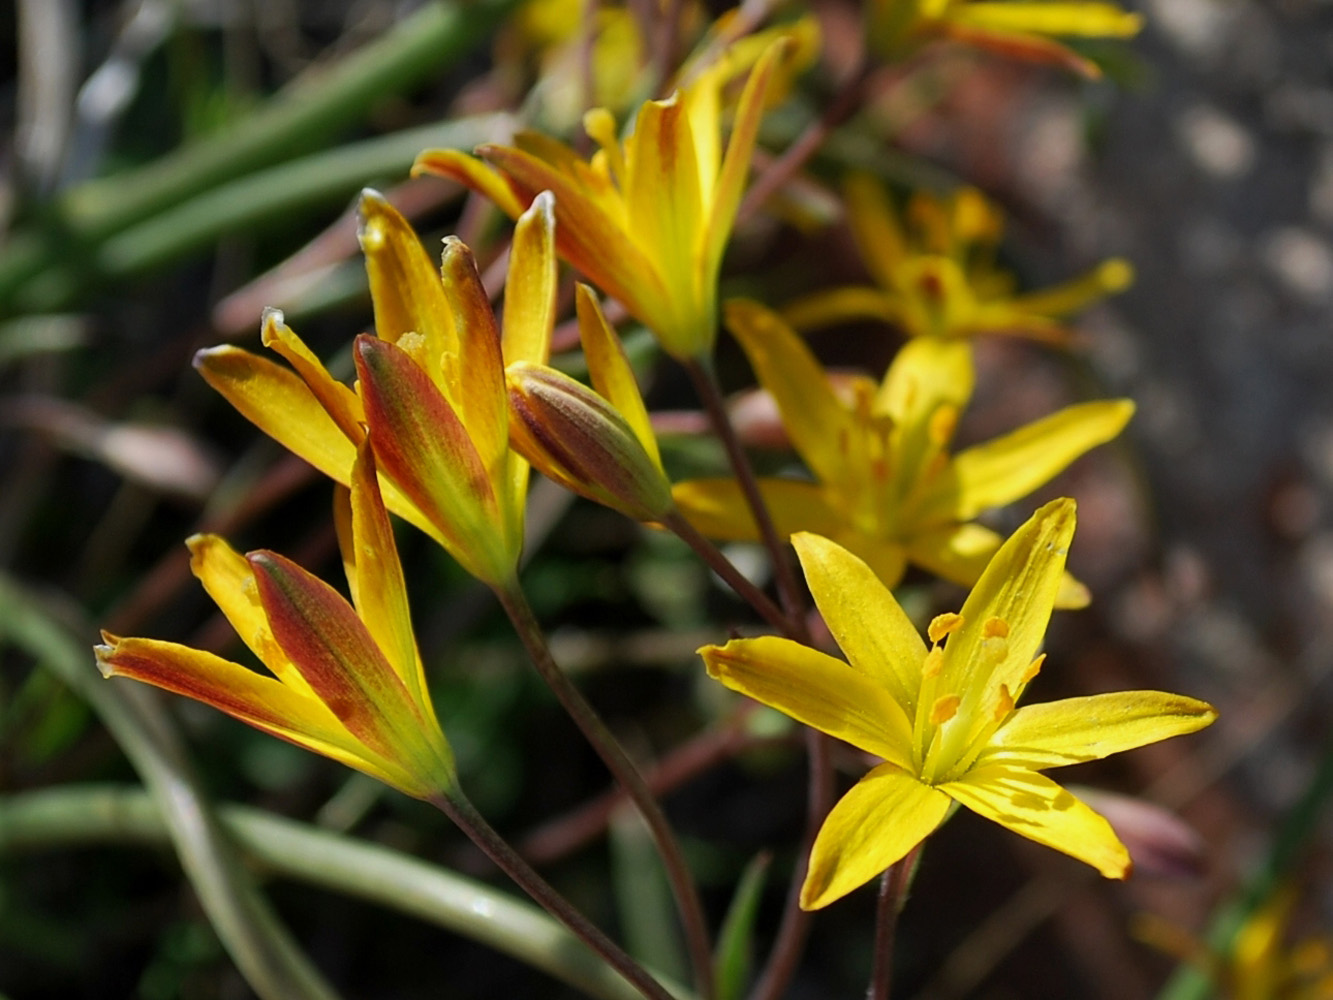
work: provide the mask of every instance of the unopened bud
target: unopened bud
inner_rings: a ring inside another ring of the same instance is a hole
[[[672,509],[670,484],[662,468],[650,455],[623,416],[608,401],[587,386],[551,368],[528,363],[517,363],[506,369],[511,414],[510,444],[538,470],[572,491],[643,521],[658,521]]]

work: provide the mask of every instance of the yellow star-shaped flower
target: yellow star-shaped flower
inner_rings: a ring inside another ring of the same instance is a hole
[[[956,802],[1028,838],[1069,854],[1114,879],[1128,876],[1130,856],[1105,819],[1040,772],[1050,768],[1091,760],[1203,728],[1217,715],[1207,703],[1153,690],[1104,694],[1015,708],[1043,661],[1039,649],[1055,601],[1075,523],[1074,501],[1062,498],[1043,507],[1000,548],[958,614],[941,615],[930,624],[928,648],[896,600],[866,564],[827,538],[802,532],[793,538],[810,590],[847,662],[783,638],[742,639],[700,649],[710,675],[729,687],[884,760],[836,804],[816,838],[800,903],[806,909],[820,908],[860,886],[908,854],[940,824]]]
[[[992,0],[874,0],[867,6],[868,32],[871,48],[884,59],[898,60],[932,40],[945,39],[989,50],[1006,57],[1063,66],[1091,77],[1101,76],[1097,65],[1055,39],[1062,37],[1105,38],[1129,38],[1139,33],[1143,19],[1111,3]]]
[[[240,555],[216,535],[197,535],[189,540],[192,570],[241,637],[272,675],[265,675],[215,655],[171,642],[107,635],[95,652],[103,674],[133,678],[208,704],[259,729],[364,772],[412,796],[422,798],[449,792],[457,782],[453,756],[432,707],[411,623],[404,580],[388,515],[383,505],[369,443],[363,441],[351,472],[351,490],[340,493],[338,528],[352,604],[326,584],[286,558],[265,550]]]
[[[807,529],[833,539],[870,564],[886,586],[896,586],[910,562],[967,587],[975,582],[1003,539],[973,520],[981,511],[1015,501],[1049,480],[1085,451],[1116,436],[1135,410],[1128,399],[1074,405],[994,440],[950,455],[948,449],[959,415],[973,393],[972,349],[968,343],[920,337],[905,344],[880,385],[865,376],[836,381],[827,375],[801,339],[773,313],[752,302],[738,301],[727,304],[728,325],[746,351],[761,385],[774,397],[790,440],[815,479],[763,478],[759,485],[781,536]],[[713,479],[678,482],[672,491],[680,511],[704,534],[720,539],[755,540],[759,535],[735,480]],[[1060,593],[1060,606],[1075,607],[1087,603],[1086,591],[1070,577]]]
[[[845,183],[846,219],[875,286],[847,286],[815,293],[788,305],[782,313],[795,327],[806,330],[848,321],[868,319],[887,321],[910,337],[967,338],[983,335],[1010,335],[1056,344],[1068,343],[1073,334],[1063,319],[1103,297],[1127,288],[1133,279],[1133,268],[1123,259],[1112,257],[1088,273],[1063,284],[1032,293],[1018,295],[1012,275],[996,267],[995,259],[1003,227],[1003,214],[978,191],[967,187],[943,198],[922,191],[913,196],[902,219],[880,184],[869,176],[854,175]]]

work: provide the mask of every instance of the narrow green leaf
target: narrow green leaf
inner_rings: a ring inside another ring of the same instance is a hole
[[[755,856],[743,871],[721,929],[716,949],[715,968],[717,1000],[738,1000],[744,995],[750,976],[752,962],[754,926],[771,856],[765,852]]]

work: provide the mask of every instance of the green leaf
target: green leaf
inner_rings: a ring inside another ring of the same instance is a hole
[[[752,960],[754,926],[771,856],[766,852],[755,856],[743,871],[721,929],[715,953],[715,979],[717,1000],[737,1000],[744,995],[750,976]]]

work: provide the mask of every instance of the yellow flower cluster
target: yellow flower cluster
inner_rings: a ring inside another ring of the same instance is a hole
[[[289,366],[228,346],[201,352],[196,363],[205,378],[263,431],[345,487],[338,520],[352,603],[286,560],[265,550],[241,556],[212,535],[191,539],[195,573],[273,677],[173,643],[107,636],[97,655],[102,669],[183,693],[426,799],[456,782],[451,753],[431,708],[387,511],[424,530],[479,579],[501,592],[516,585],[530,462],[562,485],[647,523],[685,519],[701,534],[721,540],[762,538],[753,500],[736,477],[669,482],[633,371],[590,286],[577,288],[577,315],[592,387],[547,366],[557,307],[557,255],[649,329],[669,356],[709,368],[721,314],[777,408],[803,473],[759,480],[756,491],[779,537],[794,546],[811,593],[846,660],[783,636],[739,639],[700,650],[711,677],[881,760],[833,809],[816,840],[800,903],[821,908],[903,859],[960,804],[1026,837],[1068,853],[1114,879],[1128,874],[1131,859],[1107,821],[1040,772],[1194,731],[1214,720],[1210,706],[1183,696],[1143,690],[1017,706],[1044,661],[1039,651],[1052,609],[1086,604],[1087,590],[1064,571],[1076,519],[1072,499],[1045,504],[1008,540],[976,520],[987,511],[1020,500],[1125,426],[1135,409],[1127,399],[1077,404],[987,442],[954,451],[954,430],[974,391],[973,337],[996,332],[1067,342],[1063,316],[1129,282],[1129,265],[1114,260],[1066,286],[1021,296],[993,262],[1001,218],[977,191],[914,198],[901,218],[877,183],[855,176],[846,181],[847,216],[875,287],[829,290],[777,313],[751,300],[719,304],[718,279],[766,109],[815,42],[809,24],[760,34],[690,72],[671,97],[643,103],[623,141],[608,109],[584,116],[597,152],[587,161],[555,139],[529,131],[509,145],[423,152],[416,171],[461,180],[516,220],[502,318],[494,315],[469,248],[449,238],[438,269],[405,220],[376,193],[361,197],[361,238],[375,311],[375,333],[355,339],[356,384],[339,383],[273,311],[264,317],[263,339]],[[873,48],[891,58],[941,38],[1087,67],[1051,35],[1132,35],[1139,20],[1107,4],[887,0],[869,5]],[[852,317],[885,319],[910,338],[881,378],[831,375],[793,329]],[[890,592],[910,565],[972,589],[958,613],[935,618],[924,640]]]

